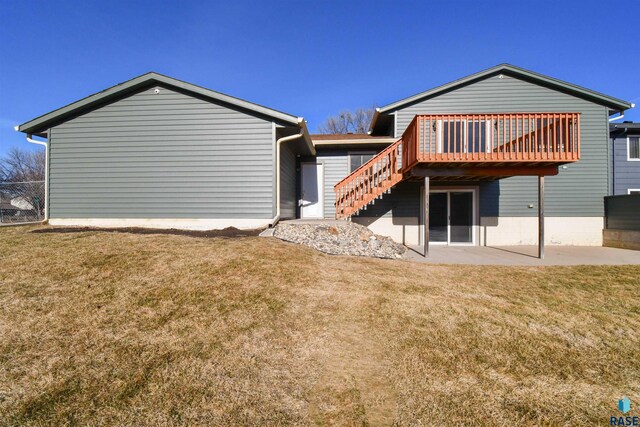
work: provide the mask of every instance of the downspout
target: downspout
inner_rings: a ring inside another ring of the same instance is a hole
[[[275,226],[279,221],[281,212],[280,205],[281,183],[280,158],[281,146],[282,144],[296,139],[304,136],[305,134],[306,124],[302,118],[298,118],[298,122],[300,125],[300,133],[293,135],[283,137],[279,138],[276,142],[276,216],[272,220],[270,226],[271,227]]]
[[[44,141],[40,141],[32,139],[32,134],[27,134],[26,140],[30,143],[46,147],[45,148],[45,182],[44,219],[40,222],[44,222],[48,221],[49,207],[49,188],[48,184],[49,178],[49,151],[48,142]]]

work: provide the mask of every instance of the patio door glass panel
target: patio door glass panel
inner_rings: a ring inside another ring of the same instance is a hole
[[[459,192],[451,191],[450,196],[450,243],[472,243],[473,219],[473,193],[469,191],[463,192]]]
[[[446,121],[439,119],[438,124],[440,130],[438,140],[439,143],[438,148],[438,153],[485,153],[489,151],[491,145],[489,138],[489,122],[485,120],[460,120],[456,121],[450,120]]]
[[[429,196],[429,242],[439,242],[444,243],[448,242],[448,194],[445,192],[431,192]]]
[[[441,153],[459,153],[463,152],[464,142],[464,122],[458,121],[444,121],[442,124],[441,149]]]
[[[467,152],[472,153],[487,153],[487,121],[468,121],[467,124],[467,139],[468,143],[467,148]]]

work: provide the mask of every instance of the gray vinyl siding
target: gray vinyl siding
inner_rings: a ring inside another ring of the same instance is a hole
[[[280,151],[280,169],[281,173],[280,194],[280,215],[282,219],[292,219],[296,217],[296,155],[290,145],[291,144],[282,144]]]
[[[549,112],[581,112],[581,160],[560,169],[559,176],[546,177],[545,196],[545,208],[547,216],[604,216],[602,198],[608,194],[608,117],[606,107],[557,91],[505,75],[502,79],[495,76],[408,106],[396,112],[397,136],[401,135],[416,114],[447,113]],[[489,203],[498,204],[492,209],[497,216],[537,216],[537,177],[514,177],[484,185],[481,189],[480,202],[482,211]],[[528,204],[534,204],[534,209],[528,208]]]
[[[162,87],[156,95],[153,87],[74,118],[51,129],[50,138],[50,218],[271,218],[275,209],[273,184],[274,176],[274,142],[273,125],[270,121],[233,109]]]
[[[318,149],[316,157],[317,161],[323,164],[324,172],[324,218],[335,218],[335,197],[334,186],[339,182],[350,174],[350,164],[349,153],[375,153],[382,150],[378,147],[346,147],[343,149]]]
[[[323,164],[324,174],[324,218],[335,218],[335,198],[334,185],[349,175],[349,159],[346,151],[339,150],[323,151],[318,150],[316,159]]]
[[[611,139],[611,144],[613,148],[613,194],[618,195],[624,195],[628,193],[628,189],[640,189],[640,161],[628,161],[627,135],[621,135]],[[640,135],[629,135],[629,137],[640,137]]]
[[[381,198],[377,199],[358,214],[355,216],[362,218],[393,217],[394,219],[407,218],[418,218],[420,214],[421,183],[417,181],[403,181],[394,186],[388,193],[383,194]]]

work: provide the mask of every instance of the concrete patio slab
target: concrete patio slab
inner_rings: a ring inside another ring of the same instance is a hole
[[[473,246],[438,246],[432,245],[429,250],[429,257],[425,258],[421,255],[422,247],[411,247],[405,258],[413,261],[440,264],[502,265],[539,266],[566,265],[617,265],[640,264],[640,251],[605,247],[587,246],[545,246],[545,259],[537,259],[537,246],[515,246],[495,247]]]

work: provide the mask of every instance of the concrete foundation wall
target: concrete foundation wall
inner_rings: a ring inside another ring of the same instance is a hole
[[[407,245],[417,245],[421,243],[422,227],[419,223],[417,218],[408,217],[404,218],[378,217],[353,217],[351,221],[366,226],[377,234],[390,237],[395,241]]]
[[[533,217],[481,217],[479,225],[474,226],[475,242],[480,245],[487,246],[535,245],[538,241],[538,219]],[[546,217],[545,222],[545,245],[603,246],[603,237],[602,233],[604,221],[603,217]],[[353,218],[353,222],[368,226],[374,233],[390,237],[395,241],[408,245],[417,245],[422,243],[422,227],[418,222],[417,218],[374,217],[366,218]]]
[[[602,230],[604,226],[604,217],[545,217],[545,244],[556,245],[602,246]],[[487,246],[514,245],[533,245],[538,243],[538,218],[534,217],[481,217],[481,223],[480,244]]]

